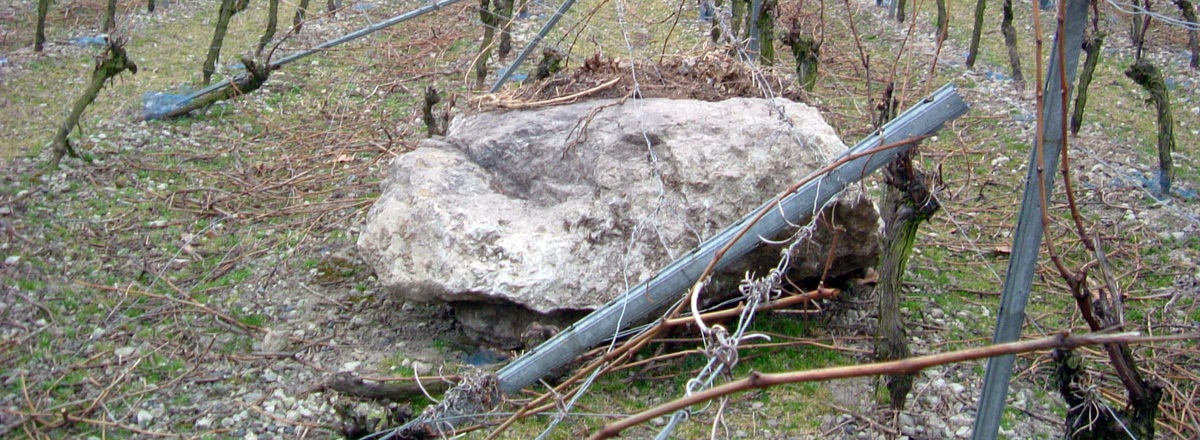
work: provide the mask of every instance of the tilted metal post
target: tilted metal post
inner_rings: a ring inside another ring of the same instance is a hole
[[[334,39],[305,50],[268,63],[271,71],[297,60],[381,30],[459,2],[463,0],[440,0],[417,9]],[[179,99],[173,107],[145,116],[149,120],[158,119],[195,99],[216,91],[229,87],[237,78],[224,80],[194,92]],[[247,74],[241,73],[238,78]]]
[[[760,40],[761,34],[761,30],[758,25],[759,16],[762,14],[762,4],[763,0],[753,0],[749,17],[747,18],[749,31],[748,51],[753,62],[757,63],[760,55],[759,52],[761,44]]]
[[[654,277],[635,286],[606,306],[594,312],[501,369],[497,374],[501,391],[512,394],[533,383],[555,369],[568,364],[589,349],[611,338],[619,331],[632,323],[644,321],[652,313],[678,300],[698,279],[717,251],[728,243],[767,205],[764,204],[658,272]],[[737,261],[761,244],[759,237],[775,237],[789,228],[789,224],[805,223],[805,219],[844,189],[891,161],[909,145],[852,160],[805,185],[782,201],[754,225],[723,257],[718,269]],[[934,133],[945,123],[966,113],[968,106],[957,93],[954,86],[949,84],[907,110],[880,131],[864,139],[838,157],[844,157],[880,146]]]
[[[1038,183],[1038,158],[1035,138],[1030,160],[1008,269],[1006,274],[993,342],[997,344],[1015,341],[1020,338],[1025,316],[1025,310],[1037,265],[1043,233],[1041,210],[1041,195]],[[1062,148],[1063,104],[1058,35],[1056,35],[1044,88],[1043,123],[1042,171],[1047,199],[1052,192]],[[988,440],[996,438],[1015,361],[1014,355],[989,358],[973,432],[973,440]],[[1087,0],[1067,0],[1064,37],[1065,56],[1061,57],[1061,64],[1065,66],[1068,97],[1075,78],[1087,14]]]
[[[488,93],[493,93],[497,92],[516,70],[532,52],[543,40],[546,34],[556,25],[559,20],[571,7],[576,0],[565,0],[536,35],[525,47],[522,51],[502,73],[490,89]]]

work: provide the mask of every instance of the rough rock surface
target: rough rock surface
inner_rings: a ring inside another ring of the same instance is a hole
[[[410,298],[420,300],[514,302],[542,314],[599,307],[823,164],[846,148],[814,108],[792,101],[736,98],[721,102],[649,99],[617,105],[611,101],[594,101],[530,111],[477,114],[455,118],[445,140],[426,140],[415,150],[398,157],[357,243],[362,255],[374,268],[380,280]],[[838,214],[854,213],[857,218],[838,239],[840,272],[873,265],[878,221],[872,202],[856,198],[836,205]],[[815,244],[793,260],[803,277],[820,276],[827,254],[821,250],[830,237],[818,237],[829,228],[818,228]],[[773,265],[779,251],[770,250],[757,260]]]

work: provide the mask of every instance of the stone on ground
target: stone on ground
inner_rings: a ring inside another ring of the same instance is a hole
[[[471,307],[474,324],[517,334],[538,316],[598,308],[654,273],[846,149],[814,108],[786,100],[736,98],[720,102],[659,99],[631,100],[621,106],[611,101],[594,101],[534,110],[456,116],[444,140],[425,140],[415,150],[397,157],[358,242],[359,251],[383,284],[412,300],[496,304]],[[878,217],[870,200],[845,196],[834,208],[845,231],[838,236],[834,277],[874,265]],[[832,238],[827,227],[817,229],[813,242],[793,257],[794,277],[820,277]],[[770,249],[733,270],[764,272],[778,260],[778,249]],[[480,308],[498,312],[480,315]]]

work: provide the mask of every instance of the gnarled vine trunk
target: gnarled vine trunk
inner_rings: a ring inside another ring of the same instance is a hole
[[[1171,154],[1175,146],[1175,142],[1173,134],[1173,118],[1170,106],[1168,92],[1160,71],[1146,60],[1142,59],[1126,70],[1125,74],[1150,94],[1149,102],[1154,104],[1156,108],[1158,129],[1157,144],[1159,158],[1158,189],[1162,194],[1169,194],[1174,175],[1173,161]]]
[[[49,8],[50,0],[38,0],[37,21],[35,32],[35,41],[34,48],[35,52],[40,52],[44,49],[45,35],[45,23]]]
[[[795,60],[797,79],[798,84],[807,91],[812,91],[815,85],[818,71],[820,50],[821,43],[812,36],[801,27],[798,19],[793,18],[788,33],[783,36],[782,42],[790,47]]]
[[[279,4],[279,0],[269,0],[267,21],[266,28],[262,36],[256,49],[256,55],[260,55],[261,53],[274,37],[277,30]]]
[[[986,0],[978,0],[974,12],[974,23],[969,48],[968,56],[966,60],[966,64],[967,68],[973,68],[977,58],[979,45],[983,26],[984,16],[986,5]]]
[[[914,149],[909,149],[888,164],[884,171],[886,185],[881,202],[880,213],[885,225],[882,240],[882,259],[879,265],[879,281],[877,285],[879,322],[876,334],[875,356],[878,361],[896,360],[911,357],[912,353],[908,346],[906,332],[900,311],[903,294],[903,279],[920,224],[933,216],[941,206],[931,194],[931,177],[917,170],[913,163]],[[913,374],[896,374],[887,376],[886,380],[891,406],[896,409],[903,409],[907,394],[912,388]],[[879,113],[877,123],[881,126],[896,116],[899,104],[894,97],[894,84],[889,84],[878,108]]]
[[[207,85],[211,82],[211,77],[215,73],[217,64],[223,44],[223,40],[227,32],[228,25],[234,15],[244,9],[248,6],[248,0],[222,0],[216,25],[213,38],[211,42],[207,56],[202,69],[203,77],[202,84]]]
[[[1003,10],[1001,28],[1007,49],[1013,79],[1018,89],[1023,89],[1024,85],[1024,80],[1021,68],[1019,54],[1017,46],[1017,35],[1013,23],[1014,14],[1013,11],[1012,0],[1004,0],[1002,7]]]
[[[1200,33],[1195,29],[1188,29],[1188,43],[1191,54],[1190,65],[1191,69],[1200,69],[1200,37]],[[1175,4],[1180,8],[1182,15],[1186,21],[1194,25],[1198,23],[1195,6],[1188,0],[1174,0]]]
[[[1092,32],[1084,42],[1083,49],[1086,55],[1085,63],[1080,75],[1079,83],[1077,87],[1077,94],[1070,124],[1070,128],[1072,135],[1077,135],[1081,127],[1084,113],[1088,98],[1088,90],[1100,57],[1105,35]]]
[[[105,20],[102,28],[105,33],[112,32],[115,28],[115,18],[117,6],[117,0],[108,0],[105,12]]]
[[[57,168],[63,156],[69,154],[77,156],[68,139],[71,130],[78,125],[79,120],[84,111],[96,98],[106,82],[126,70],[136,74],[137,70],[136,64],[128,58],[121,41],[110,39],[104,56],[96,65],[93,71],[91,81],[83,93],[74,103],[67,117],[59,128],[51,145],[52,153],[48,166],[50,170]]]

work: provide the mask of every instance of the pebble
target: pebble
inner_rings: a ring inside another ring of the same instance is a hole
[[[263,381],[268,383],[277,381],[279,375],[270,370],[265,370],[261,376]]]
[[[16,255],[5,257],[4,264],[8,266],[12,266],[18,264],[20,261],[21,257]]]
[[[130,357],[136,352],[136,348],[129,346],[114,349],[114,354],[117,356],[119,361]]]
[[[949,424],[959,426],[964,426],[973,424],[973,417],[969,415],[960,413],[954,415],[949,418]]]
[[[949,387],[951,391],[952,392],[957,395],[961,393],[965,390],[965,386],[961,384],[955,383],[950,383]]]
[[[271,353],[284,351],[288,342],[286,336],[281,332],[277,330],[271,330],[264,337],[262,343],[262,351],[265,352]]]
[[[913,417],[907,414],[901,413],[898,417],[899,422],[901,427],[911,427],[915,425],[915,421]]]
[[[432,365],[421,361],[412,361],[411,366],[415,372],[419,375],[429,375],[432,371]]]
[[[660,417],[656,417],[650,420],[651,425],[659,427],[666,425],[666,418],[661,416]]]
[[[152,422],[154,417],[150,412],[144,409],[142,409],[137,412],[136,416],[137,424],[142,427],[148,427]]]
[[[930,415],[928,421],[928,425],[937,429],[943,428],[947,426],[945,422],[939,417],[935,415]]]
[[[955,431],[955,436],[962,438],[970,437],[969,436],[971,432],[972,428],[968,426],[964,426],[959,428],[959,429]]]
[[[357,370],[361,366],[362,362],[358,361],[352,361],[350,362],[346,362],[338,372],[353,372]],[[423,373],[417,372],[420,374],[425,374]]]

